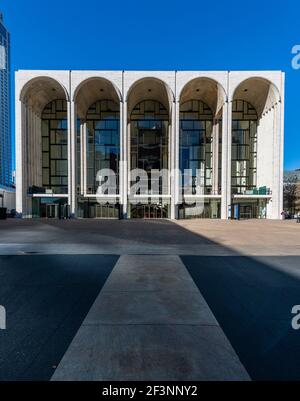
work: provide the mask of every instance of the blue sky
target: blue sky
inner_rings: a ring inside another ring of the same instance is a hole
[[[141,0],[91,0],[87,2],[75,0],[54,0],[41,2],[40,0],[0,0],[0,9],[4,14],[5,23],[11,33],[12,71],[19,69],[158,69],[236,70],[277,69],[286,71],[285,157],[285,169],[300,168],[300,131],[299,124],[300,102],[300,70],[293,70],[291,66],[291,50],[294,45],[300,44],[300,0],[271,1],[257,0],[248,1],[154,0],[149,1]]]

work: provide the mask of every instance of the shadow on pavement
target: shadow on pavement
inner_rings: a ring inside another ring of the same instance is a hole
[[[182,259],[196,284],[210,307],[248,372],[253,380],[300,380],[300,332],[293,329],[291,325],[292,316],[291,311],[293,306],[300,304],[300,280],[284,271],[288,268],[292,269],[299,267],[300,257],[294,256],[257,257],[233,256],[183,256]]]
[[[118,259],[116,256],[100,255],[87,256],[73,255],[36,255],[34,256],[0,256],[0,304],[6,307],[7,321],[7,330],[0,330],[0,380],[34,380],[42,381],[49,380],[64,354]]]

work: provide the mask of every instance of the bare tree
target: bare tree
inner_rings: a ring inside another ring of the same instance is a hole
[[[297,186],[295,182],[286,182],[284,185],[283,191],[284,201],[284,210],[288,211],[293,214],[295,213],[295,204],[297,197]]]

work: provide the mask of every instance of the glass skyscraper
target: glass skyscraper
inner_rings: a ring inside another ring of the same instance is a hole
[[[12,181],[11,172],[11,151],[10,108],[10,36],[3,23],[3,17],[0,11],[0,185],[5,186],[11,186]]]

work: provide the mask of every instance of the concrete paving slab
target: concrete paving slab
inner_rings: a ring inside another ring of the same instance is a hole
[[[184,325],[169,325],[165,326],[143,325],[123,325],[119,326],[103,325],[90,326],[85,324],[79,331],[67,353],[53,376],[52,381],[67,381],[71,380],[80,381],[152,381],[159,380],[163,381],[238,380],[249,380],[248,376],[220,327],[216,326]]]
[[[86,324],[192,324],[217,325],[217,322],[212,314],[203,298],[199,296],[199,292],[177,291],[167,291],[129,292],[103,291],[94,304],[89,313],[85,321]]]
[[[198,292],[198,289],[187,270],[182,268],[182,264],[178,262],[178,257],[175,255],[170,255],[163,258],[164,264],[162,265],[162,259],[161,255],[151,255],[145,257],[145,255],[123,255],[121,263],[126,265],[126,269],[116,267],[110,275],[105,287],[105,291],[149,291],[168,290],[183,291],[185,290]]]
[[[54,374],[52,380],[56,381],[73,380],[112,380],[116,381],[125,380],[249,380],[249,376],[199,291],[188,277],[189,275],[179,256],[136,256],[121,256],[114,269],[111,278],[106,283]],[[181,289],[170,291],[165,278],[161,273],[167,265],[168,275],[177,274],[183,278]],[[137,283],[144,275],[147,269],[146,291],[134,289],[132,278],[126,284],[126,277],[135,272]],[[116,290],[118,276],[122,279],[123,291]]]

